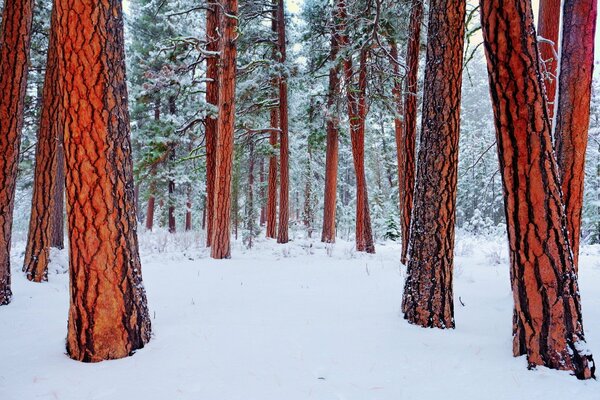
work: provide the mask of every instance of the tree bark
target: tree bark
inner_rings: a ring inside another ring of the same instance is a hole
[[[27,74],[33,14],[33,0],[15,0],[4,2],[0,35],[0,177],[0,225],[1,229],[0,244],[0,306],[10,303],[12,297],[10,263],[11,234],[20,141],[24,115],[24,107],[27,84]]]
[[[423,17],[423,0],[413,0],[411,9],[406,63],[408,68],[405,80],[403,135],[401,139],[402,171],[399,175],[402,179],[400,186],[402,251],[401,262],[406,265],[407,259],[408,245],[410,241],[410,229],[415,181],[415,164],[417,123],[418,75],[421,28]]]
[[[323,224],[321,241],[327,243],[335,243],[336,235],[336,223],[337,187],[338,153],[339,144],[338,140],[339,132],[339,118],[337,104],[340,87],[339,73],[340,68],[337,63],[329,69],[329,82],[327,100],[327,113],[326,130],[327,134],[326,143],[325,188],[324,197],[324,203]],[[333,28],[329,61],[335,64],[339,50],[338,25]],[[337,19],[336,15],[333,19]]]
[[[460,108],[462,77],[462,64],[465,24],[465,2],[461,0],[432,0],[430,4],[421,136],[419,149],[413,211],[408,252],[407,276],[402,306],[405,318],[411,323],[425,327],[454,328],[453,287],[453,267],[459,132],[460,128]]]
[[[206,149],[206,191],[207,195],[206,216],[207,247],[211,246],[212,235],[213,231],[213,225],[215,186],[216,162],[216,152],[218,129],[218,120],[210,113],[206,119],[205,137]],[[209,4],[206,13],[207,50],[215,54],[219,51],[219,28],[221,17],[221,8],[219,2],[213,4]],[[219,56],[213,55],[207,58],[207,66],[206,75],[208,80],[206,86],[206,102],[216,107],[219,105]]]
[[[169,203],[168,212],[168,229],[169,233],[176,233],[175,205],[176,204],[175,191],[175,180],[171,175],[168,182],[168,205]],[[173,173],[172,169],[174,164],[176,160],[176,143],[173,142],[169,144],[168,148],[170,164],[170,172]],[[168,100],[169,106],[169,113],[174,117],[176,113],[176,100],[174,96],[170,96]]]
[[[566,215],[567,227],[576,270],[578,265],[585,168],[585,159],[590,118],[590,108],[594,54],[594,43],[596,26],[597,0],[565,0],[563,7],[563,26],[561,50],[559,88],[555,132],[555,145]]]
[[[125,68],[122,7],[120,0],[109,0],[102,2],[75,0],[57,0],[57,57],[59,61],[59,87],[61,92],[65,147],[69,242],[70,298],[67,344],[67,352],[71,358],[86,362],[93,362],[124,357],[130,355],[149,341],[151,332],[145,292],[143,285],[137,238],[127,92]]]
[[[237,0],[222,0],[220,4],[223,9],[221,16],[220,30],[221,34],[220,43],[221,58],[219,68],[219,103],[218,134],[216,146],[215,183],[213,219],[213,229],[211,243],[211,257],[217,259],[230,258],[230,243],[231,187],[232,179],[235,112],[236,56],[237,20],[238,5]]]
[[[260,227],[265,226],[266,222],[265,196],[265,189],[264,185],[265,181],[265,166],[264,159],[262,156],[260,160],[259,176],[259,180],[260,188],[259,192],[260,200]]]
[[[65,198],[65,175],[64,171],[65,165],[63,139],[63,130],[58,128],[56,140],[57,142],[56,155],[56,172],[54,190],[53,194],[54,198],[54,209],[52,215],[52,230],[50,246],[59,249],[64,249],[64,234]]]
[[[503,183],[511,268],[511,281],[515,306],[513,326],[513,351],[515,356],[526,355],[530,366],[543,365],[550,368],[573,371],[579,379],[593,378],[594,366],[591,354],[586,348],[584,335],[577,277],[569,244],[556,161],[553,155],[550,121],[541,72],[541,60],[537,45],[530,0],[505,0],[501,2],[481,0],[481,15],[490,82],[490,89],[494,111],[498,152]]]
[[[545,91],[548,103],[548,113],[551,120],[554,115],[555,101],[558,77],[558,57],[559,37],[561,6],[561,0],[540,0],[539,5],[537,35],[552,43],[544,41],[539,42],[538,45],[544,67],[543,71],[544,77]]]
[[[280,164],[279,168],[280,176],[278,233],[277,238],[277,243],[287,243],[289,239],[288,224],[289,226],[289,154],[288,131],[288,98],[287,77],[286,73],[282,73],[279,78],[279,116],[280,138]],[[277,27],[279,55],[279,61],[282,66],[286,64],[286,42],[284,4],[284,0],[278,0],[277,11]]]
[[[277,185],[277,175],[278,171],[277,164],[277,156],[273,154],[270,156],[269,161],[268,182],[266,216],[266,238],[276,238],[277,236]],[[270,124],[272,129],[278,129],[279,125],[278,118],[278,110],[274,108],[270,110]],[[277,145],[278,140],[277,138],[278,134],[277,131],[272,130],[270,134],[270,144],[274,150]]]
[[[58,170],[62,170],[63,159],[59,155],[59,146],[62,150],[62,134],[59,119],[60,94],[58,90],[58,70],[56,50],[56,14],[54,9],[52,13],[45,77],[44,81],[42,106],[36,148],[34,181],[31,212],[28,237],[23,269],[28,279],[35,282],[48,281],[48,266],[50,255],[50,248],[55,238],[58,211],[60,210],[60,235],[62,235],[62,209],[57,206],[56,201],[62,199],[64,184],[64,175],[59,177]],[[61,200],[59,206],[64,206]]]

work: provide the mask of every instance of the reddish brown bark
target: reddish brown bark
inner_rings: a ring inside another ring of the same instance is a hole
[[[555,101],[558,77],[558,61],[557,57],[559,44],[559,30],[561,10],[561,0],[540,0],[539,5],[537,35],[545,39],[539,42],[538,45],[544,67],[544,80],[546,96],[548,101],[548,109],[549,117],[552,119],[554,115]]]
[[[206,75],[208,80],[206,86],[206,102],[216,107],[219,105],[219,71],[218,64],[219,60],[216,54],[219,50],[219,26],[221,18],[221,8],[219,2],[212,3],[214,4],[209,4],[206,13],[207,51],[212,52],[212,56],[207,58],[207,66]],[[205,209],[206,215],[207,248],[211,246],[212,235],[213,231],[214,200],[215,192],[216,154],[218,122],[215,115],[209,114],[206,119],[205,123],[206,127],[205,133],[206,151],[206,182],[207,204]]]
[[[188,196],[188,200],[186,203],[185,224],[185,231],[187,232],[192,230],[192,215],[191,211],[192,205],[190,198],[190,196]]]
[[[70,280],[70,301],[67,343],[67,352],[71,358],[89,363],[128,356],[146,344],[150,338],[150,322],[142,280],[137,238],[127,93],[125,67],[122,8],[120,0],[107,0],[103,2],[75,0],[58,0],[56,4],[57,26],[57,57],[59,61],[59,84],[62,100],[67,186]]]
[[[153,229],[154,214],[155,206],[155,197],[151,194],[148,199],[146,215],[145,226],[147,230],[152,231]],[[150,190],[152,194],[153,188],[151,186]]]
[[[65,166],[63,140],[63,129],[58,130],[56,140],[57,140],[56,159],[56,183],[53,194],[54,198],[54,209],[52,213],[52,230],[50,246],[59,249],[64,249],[64,225],[65,205],[64,201],[65,195],[65,177],[64,170]]]
[[[265,226],[266,222],[266,212],[264,200],[265,200],[265,165],[264,158],[261,157],[260,161],[259,176],[260,190],[259,192],[261,205],[260,210],[260,227]]]
[[[327,100],[327,113],[326,130],[327,134],[326,153],[325,178],[324,206],[322,236],[321,241],[327,243],[334,243],[336,236],[336,223],[337,188],[338,152],[339,144],[338,140],[339,130],[339,118],[337,104],[340,87],[339,73],[341,69],[337,63],[329,69],[329,82]],[[336,24],[333,29],[330,49],[329,60],[332,64],[336,61],[339,50],[338,26]],[[333,19],[338,19],[336,15]]]
[[[400,191],[402,248],[401,262],[406,265],[410,231],[410,226],[412,211],[415,180],[415,162],[417,123],[418,74],[421,28],[423,17],[423,0],[413,0],[411,9],[406,61],[407,69],[405,81],[403,135],[401,139],[401,150],[402,171],[399,175],[403,183],[399,184]]]
[[[462,83],[462,67],[466,3],[462,0],[432,0],[430,4],[422,124],[415,189],[415,193],[408,254],[407,275],[402,306],[405,318],[411,323],[425,327],[454,328],[453,287],[453,267],[459,134],[460,128],[460,106]]]
[[[53,240],[58,223],[56,213],[60,212],[60,234],[62,237],[62,201],[60,201],[60,209],[56,204],[57,200],[62,200],[64,181],[64,175],[59,177],[58,170],[62,170],[63,159],[59,153],[59,147],[62,154],[62,132],[59,119],[60,94],[58,90],[58,69],[56,53],[56,14],[52,11],[51,25],[45,77],[44,81],[42,106],[36,148],[36,154],[32,206],[27,244],[24,261],[23,270],[26,274],[27,279],[37,282],[47,281],[49,258]]]
[[[23,116],[25,96],[27,83],[27,72],[33,13],[33,0],[4,1],[0,37],[0,187],[0,306],[10,303],[12,295],[11,287],[10,262],[11,234],[20,140],[23,123]]]
[[[277,157],[274,153],[269,159],[268,182],[266,216],[266,238],[277,238],[277,177],[278,172],[277,161]],[[278,109],[271,109],[270,114],[270,124],[272,129],[274,128],[278,129],[279,125],[278,118]],[[279,132],[272,130],[270,134],[270,144],[274,150],[277,145],[278,141],[277,137]]]
[[[575,268],[577,269],[578,264],[585,169],[585,162],[590,116],[590,107],[592,80],[597,9],[597,0],[565,0],[563,7],[563,25],[561,52],[559,88],[555,132],[555,145],[566,215],[569,240],[573,252]]]
[[[280,175],[279,202],[279,211],[277,243],[287,243],[289,240],[288,224],[289,226],[289,160],[288,115],[288,100],[287,77],[284,72],[279,78],[279,107],[280,149],[279,171]],[[284,9],[284,0],[278,0],[277,11],[277,28],[279,61],[283,66],[286,62],[286,35],[285,31],[286,27]]]
[[[577,278],[569,245],[556,162],[553,155],[550,121],[541,72],[541,61],[534,32],[533,17],[530,0],[505,0],[501,2],[481,0],[481,14],[490,81],[490,89],[494,111],[498,152],[503,183],[511,268],[511,281],[515,306],[513,330],[513,351],[515,356],[526,355],[530,366],[541,365],[556,369],[571,370],[581,379],[594,377],[594,366],[591,354],[586,348]]]
[[[403,190],[402,186],[404,179],[404,155],[403,134],[404,126],[403,115],[404,109],[402,91],[402,80],[400,76],[398,47],[395,39],[391,38],[389,39],[390,47],[390,55],[393,60],[391,61],[394,78],[393,76],[394,82],[392,92],[396,106],[394,120],[394,128],[396,147],[398,182],[399,200],[399,205],[401,220],[403,216],[402,212],[403,208]],[[404,258],[402,262],[404,263]]]
[[[213,235],[211,241],[211,257],[217,259],[230,258],[230,240],[231,190],[233,163],[235,108],[236,61],[237,15],[238,5],[237,0],[222,0],[220,4],[223,8],[220,25],[221,29],[220,47],[221,55],[219,67],[219,103],[218,134],[216,146],[215,182],[213,220]]]

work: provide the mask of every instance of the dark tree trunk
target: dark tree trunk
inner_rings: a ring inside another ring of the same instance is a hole
[[[401,150],[402,171],[400,175],[402,182],[399,186],[400,190],[402,247],[401,262],[406,265],[407,259],[408,245],[410,241],[410,229],[415,181],[415,161],[417,124],[418,74],[421,27],[423,19],[423,0],[413,0],[411,9],[406,63],[407,71],[405,80],[403,136],[401,140]]]
[[[590,116],[590,109],[597,8],[597,0],[565,0],[564,4],[559,87],[555,133],[555,145],[567,221],[567,225],[576,271],[578,266],[582,206],[584,193],[585,162]]]
[[[259,176],[260,192],[259,190],[260,202],[260,227],[265,226],[266,222],[265,196],[265,186],[264,188],[265,180],[265,167],[264,158],[261,157],[260,161]]]
[[[402,306],[405,318],[411,323],[425,327],[454,328],[453,289],[453,264],[457,174],[458,164],[458,148],[460,125],[460,108],[462,77],[462,63],[464,39],[466,2],[462,0],[432,0],[430,4],[422,124],[417,171],[408,256],[407,275]]]
[[[221,57],[219,67],[219,103],[218,134],[216,146],[216,164],[213,220],[211,246],[211,257],[217,259],[230,258],[231,223],[230,219],[231,213],[231,198],[233,159],[235,111],[236,55],[236,40],[238,33],[237,15],[238,5],[237,0],[223,0],[220,4],[222,8],[220,28],[221,35],[220,43]]]
[[[208,80],[206,86],[206,102],[216,107],[219,105],[219,76],[218,57],[214,54],[220,50],[219,45],[219,29],[221,17],[221,6],[218,1],[208,5],[206,13],[207,51],[213,52],[212,56],[207,57],[207,66],[206,75]],[[214,203],[215,195],[216,153],[218,125],[217,116],[211,113],[206,119],[205,139],[206,147],[206,183],[207,203],[205,207],[206,219],[207,247],[210,247],[213,233],[213,218],[215,207]]]
[[[569,244],[556,161],[553,155],[550,120],[544,90],[543,78],[540,72],[541,61],[537,46],[530,0],[506,0],[501,2],[481,0],[481,14],[490,81],[490,89],[494,111],[498,152],[503,183],[511,268],[511,281],[515,306],[513,329],[513,351],[515,356],[526,355],[530,366],[541,365],[556,369],[573,371],[577,377],[584,379],[594,377],[594,366],[592,357],[586,347],[583,329],[578,283]]]
[[[280,168],[279,213],[277,243],[287,243],[289,240],[288,234],[289,214],[289,154],[288,131],[288,100],[287,77],[284,72],[279,78],[279,116],[280,138]],[[278,0],[277,11],[277,27],[279,55],[279,61],[283,66],[286,61],[286,28],[284,10],[284,0]]]
[[[65,205],[64,201],[65,195],[65,176],[64,171],[65,165],[63,141],[63,130],[59,129],[55,140],[57,141],[56,150],[56,174],[55,178],[56,182],[53,189],[54,203],[52,215],[52,229],[50,246],[59,249],[64,249],[64,225]]]
[[[126,357],[149,342],[151,332],[145,292],[142,281],[136,226],[133,186],[133,177],[125,69],[122,7],[120,0],[108,0],[104,2],[82,2],[78,0],[57,0],[57,57],[59,61],[59,85],[64,108],[64,133],[68,213],[70,289],[70,302],[67,343],[67,352],[72,359],[89,362]]]
[[[1,229],[0,244],[0,306],[10,303],[12,295],[11,287],[10,264],[11,232],[13,219],[14,201],[20,141],[24,115],[24,107],[27,84],[27,74],[33,13],[33,0],[15,0],[4,2],[0,35],[0,102],[0,225]]]
[[[56,236],[63,234],[62,225],[62,200],[64,184],[64,175],[59,176],[57,172],[62,169],[63,158],[58,156],[60,146],[62,157],[62,131],[59,121],[59,115],[58,68],[56,54],[56,15],[53,9],[43,93],[43,97],[37,141],[32,206],[27,244],[24,261],[23,270],[26,274],[27,279],[37,282],[48,281],[48,267],[50,252],[55,237],[55,226],[59,209],[60,211],[60,231]],[[55,203],[60,199],[60,208]]]

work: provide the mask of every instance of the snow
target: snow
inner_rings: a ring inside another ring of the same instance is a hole
[[[445,331],[419,328],[406,323],[399,312],[403,287],[404,269],[399,263],[400,244],[391,242],[377,244],[377,255],[356,254],[351,243],[343,242],[328,247],[316,241],[301,240],[282,246],[262,239],[251,251],[236,242],[232,260],[209,260],[206,249],[198,250],[203,239],[199,234],[169,238],[163,233],[141,237],[144,280],[148,295],[154,335],[149,345],[129,358],[89,365],[70,360],[64,353],[68,299],[68,276],[65,271],[66,252],[52,254],[58,266],[52,266],[48,284],[29,283],[20,271],[23,243],[15,244],[13,264],[13,303],[0,309],[0,400],[58,399],[118,399],[271,400],[342,399],[346,400],[405,399],[555,399],[576,398],[580,400],[600,398],[600,382],[579,381],[568,373],[545,369],[527,370],[525,358],[512,358],[511,335],[512,302],[505,245],[499,241],[464,237],[458,239],[455,273],[456,329]],[[581,254],[581,288],[588,345],[600,358],[600,247],[587,246]]]

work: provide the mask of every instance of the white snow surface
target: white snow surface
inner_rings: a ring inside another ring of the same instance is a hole
[[[201,235],[176,235],[160,233],[141,235],[143,274],[154,332],[150,343],[131,357],[89,365],[71,360],[64,354],[69,296],[66,252],[53,254],[57,264],[50,269],[49,283],[37,284],[28,282],[21,271],[23,243],[15,244],[13,254],[13,303],[0,308],[0,400],[67,399],[248,400],[495,399],[600,399],[600,382],[579,381],[568,373],[541,368],[529,372],[524,357],[513,358],[511,340],[512,298],[510,290],[506,244],[501,241],[482,238],[459,237],[456,248],[455,271],[455,330],[425,329],[407,324],[400,312],[405,268],[399,263],[400,245],[392,242],[378,243],[375,256],[355,253],[352,243],[340,241],[331,247],[306,239],[283,245],[261,239],[251,251],[236,241],[232,260],[210,260]],[[587,345],[600,360],[600,247],[588,246],[582,250],[580,280]]]

